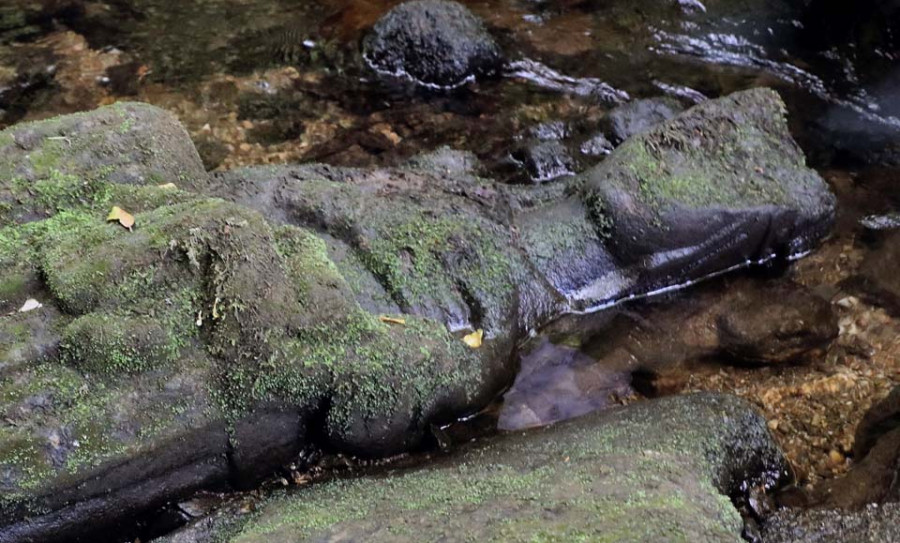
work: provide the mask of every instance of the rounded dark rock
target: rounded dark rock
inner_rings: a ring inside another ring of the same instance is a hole
[[[551,141],[532,142],[513,152],[512,157],[524,170],[529,180],[536,183],[550,181],[565,176],[571,175],[575,173],[576,164],[565,144],[560,141],[550,140]]]
[[[665,97],[638,100],[622,105],[612,110],[608,115],[607,120],[610,138],[614,143],[619,143],[633,135],[641,133],[660,123],[673,118],[683,111],[684,107],[676,99]]]
[[[479,77],[495,75],[503,63],[501,50],[485,28],[482,22],[465,7],[455,2],[440,0],[414,0],[395,7],[377,22],[363,43],[363,55],[369,65],[378,73],[409,79],[422,86],[434,88],[453,88],[461,86]]]
[[[872,407],[866,414],[856,428],[853,453],[857,460],[862,459],[882,437],[896,429],[900,429],[900,386],[896,386],[887,397]]]

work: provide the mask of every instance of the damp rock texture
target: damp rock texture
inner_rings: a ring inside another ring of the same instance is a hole
[[[481,21],[460,3],[444,0],[412,0],[395,7],[379,20],[364,41],[363,55],[367,62],[375,71],[385,75],[409,79],[421,86],[447,89],[461,86],[478,78],[491,76],[498,73],[503,63],[502,52]]]
[[[359,170],[316,165],[247,168],[208,177],[184,129],[167,113],[146,105],[120,104],[85,113],[15,126],[0,133],[0,440],[0,542],[71,540],[205,487],[252,485],[311,444],[374,457],[416,448],[431,425],[478,410],[514,377],[513,351],[528,333],[561,314],[655,288],[663,279],[652,255],[671,250],[673,241],[701,248],[665,261],[666,280],[677,284],[737,265],[777,247],[808,248],[821,238],[831,217],[830,195],[790,142],[776,95],[762,89],[704,104],[665,124],[665,138],[654,130],[635,137],[647,152],[666,144],[666,162],[704,168],[681,193],[654,192],[665,177],[647,177],[649,203],[620,210],[616,199],[596,199],[605,177],[595,172],[585,182],[550,186],[505,186],[479,176],[465,156],[433,155],[399,168]],[[648,259],[621,250],[633,242],[631,212],[657,209],[661,223],[649,217]],[[736,149],[732,155],[765,157],[765,176],[755,171],[756,160],[722,162],[703,153],[719,150],[716,133]],[[766,235],[722,236],[720,217],[769,225]],[[130,230],[106,218],[115,205],[134,216]],[[763,184],[778,204],[741,190],[739,182]],[[609,157],[623,173],[630,156],[629,140]],[[480,348],[470,348],[461,338],[480,329],[485,337]],[[646,170],[638,160],[633,171],[672,176],[661,166]],[[671,142],[692,142],[697,128],[703,131],[702,145]],[[19,312],[30,298],[42,306]],[[740,118],[741,137],[727,120]]]
[[[774,90],[752,89],[700,104],[677,116],[629,139],[586,175],[585,197],[600,229],[607,236],[612,253],[624,263],[644,263],[644,282],[670,282],[673,270],[687,267],[699,274],[725,268],[724,262],[758,261],[777,254],[792,255],[807,252],[833,223],[835,200],[821,177],[805,165],[805,157],[788,132],[784,107]]]
[[[656,400],[526,433],[511,434],[471,448],[435,465],[377,476],[330,482],[295,492],[272,496],[251,515],[221,517],[222,528],[205,532],[210,541],[288,543],[335,540],[385,542],[444,541],[584,541],[649,542],[678,541],[741,542],[743,521],[729,498],[754,485],[778,485],[787,467],[762,418],[749,404],[730,395],[701,394]]]

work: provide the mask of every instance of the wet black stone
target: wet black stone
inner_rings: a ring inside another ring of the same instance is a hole
[[[411,79],[417,84],[428,87],[449,88],[461,86],[477,77],[490,76],[497,73],[503,62],[501,51],[480,20],[463,6],[455,2],[440,0],[413,0],[394,8],[377,22],[363,43],[363,54],[369,65],[379,73]]]
[[[685,109],[677,100],[671,98],[663,97],[649,99],[637,100],[618,107],[611,111],[607,119],[610,139],[615,143],[619,143],[633,135],[641,133],[664,121],[673,118]]]
[[[525,170],[529,179],[534,182],[544,182],[575,173],[576,165],[575,161],[570,154],[568,148],[561,141],[552,140],[540,142],[533,142],[519,149],[513,153],[513,158],[520,163]]]
[[[598,157],[607,155],[611,153],[614,147],[612,143],[601,133],[598,133],[582,143],[580,150],[582,154],[593,157]]]

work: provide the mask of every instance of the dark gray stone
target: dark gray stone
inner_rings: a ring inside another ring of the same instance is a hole
[[[672,98],[662,97],[636,100],[617,107],[609,112],[606,120],[610,138],[616,145],[630,137],[644,132],[663,122],[673,118],[685,109],[680,102]]]
[[[422,86],[443,89],[458,87],[479,78],[495,75],[502,66],[503,59],[501,51],[480,20],[461,4],[446,0],[412,0],[395,7],[377,22],[363,43],[363,55],[369,65],[379,73],[409,79]]]

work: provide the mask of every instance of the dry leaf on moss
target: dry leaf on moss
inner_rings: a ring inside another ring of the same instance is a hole
[[[406,323],[405,319],[385,316],[379,316],[379,318],[382,322],[396,324],[401,325],[405,325]]]
[[[484,333],[482,329],[478,329],[478,330],[463,337],[463,341],[470,347],[474,349],[481,347],[483,341],[483,337]]]
[[[131,231],[135,223],[135,220],[133,216],[118,206],[114,206],[111,210],[107,218],[107,221],[116,221],[124,227]]]

